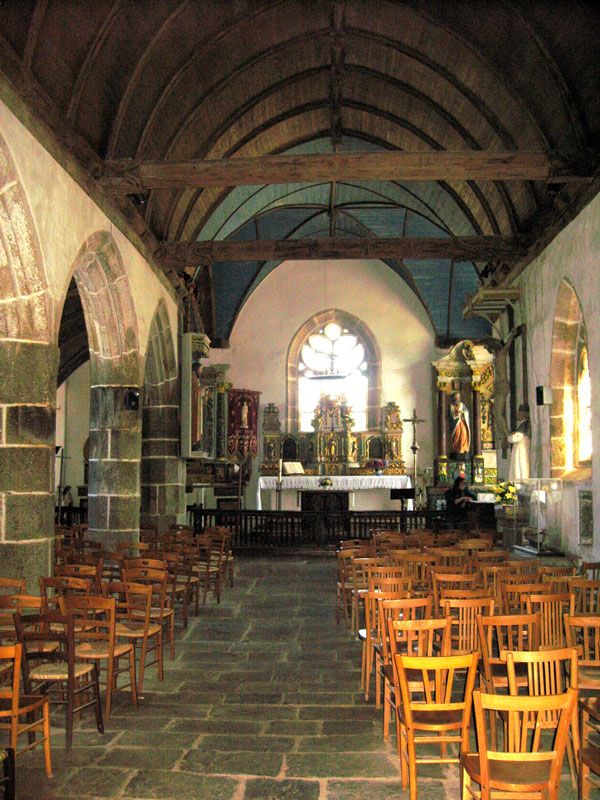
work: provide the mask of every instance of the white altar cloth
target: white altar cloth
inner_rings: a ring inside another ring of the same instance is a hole
[[[283,476],[281,480],[281,491],[292,490],[300,491],[304,490],[319,491],[356,491],[376,489],[394,489],[411,488],[411,481],[408,475],[371,475],[349,476],[319,476],[297,475],[295,476]],[[277,489],[277,476],[264,476],[259,478],[257,490],[257,510],[261,510],[261,490],[268,490],[273,491]],[[326,487],[320,486],[319,482],[324,477],[328,477],[333,482],[332,486]],[[408,501],[407,507],[412,508],[412,501]]]

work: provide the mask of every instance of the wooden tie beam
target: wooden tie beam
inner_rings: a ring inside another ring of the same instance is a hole
[[[207,263],[241,261],[363,259],[386,258],[409,259],[452,259],[460,261],[512,261],[524,252],[512,238],[499,236],[466,236],[462,237],[432,238],[355,238],[351,239],[329,238],[320,239],[231,241],[227,240],[163,242],[156,255],[165,267],[183,267]]]
[[[567,182],[585,180],[584,176],[576,175],[561,158],[538,151],[385,151],[365,153],[290,154],[255,157],[177,161],[159,161],[126,159],[107,161],[100,182],[107,191],[118,193],[140,193],[153,189],[167,189],[225,187],[248,185],[299,183],[316,181],[375,180],[416,181],[443,180],[474,180]]]

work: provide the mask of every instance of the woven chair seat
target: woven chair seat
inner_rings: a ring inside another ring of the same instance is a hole
[[[54,664],[48,663],[31,669],[30,674],[31,679],[36,680],[68,680],[68,670],[66,664]],[[74,666],[74,674],[75,678],[81,677],[86,674],[92,671],[94,665],[83,663],[76,663]]]
[[[7,750],[3,748],[0,748],[0,763],[4,761],[8,756],[9,755]]]
[[[93,641],[91,642],[83,642],[77,645],[75,655],[79,658],[109,658],[110,652],[108,642],[104,641]],[[115,643],[114,650],[114,657],[117,658],[127,653],[133,645],[129,644],[119,644]]]
[[[118,636],[139,637],[143,637],[145,628],[144,623],[140,622],[117,622],[115,628],[115,634]],[[148,636],[152,636],[156,634],[161,630],[160,625],[156,624],[151,624],[148,628]]]

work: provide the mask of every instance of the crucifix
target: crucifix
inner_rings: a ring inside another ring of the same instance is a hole
[[[403,419],[402,422],[412,423],[413,429],[413,441],[411,447],[411,449],[414,455],[414,487],[416,492],[417,486],[417,465],[419,446],[417,442],[416,431],[417,425],[426,421],[417,417],[416,409],[414,408],[412,418]]]

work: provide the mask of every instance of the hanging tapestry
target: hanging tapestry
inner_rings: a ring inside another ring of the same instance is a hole
[[[236,455],[244,457],[250,454],[256,455],[258,451],[258,409],[260,392],[246,390],[228,389],[228,453],[231,457]]]

